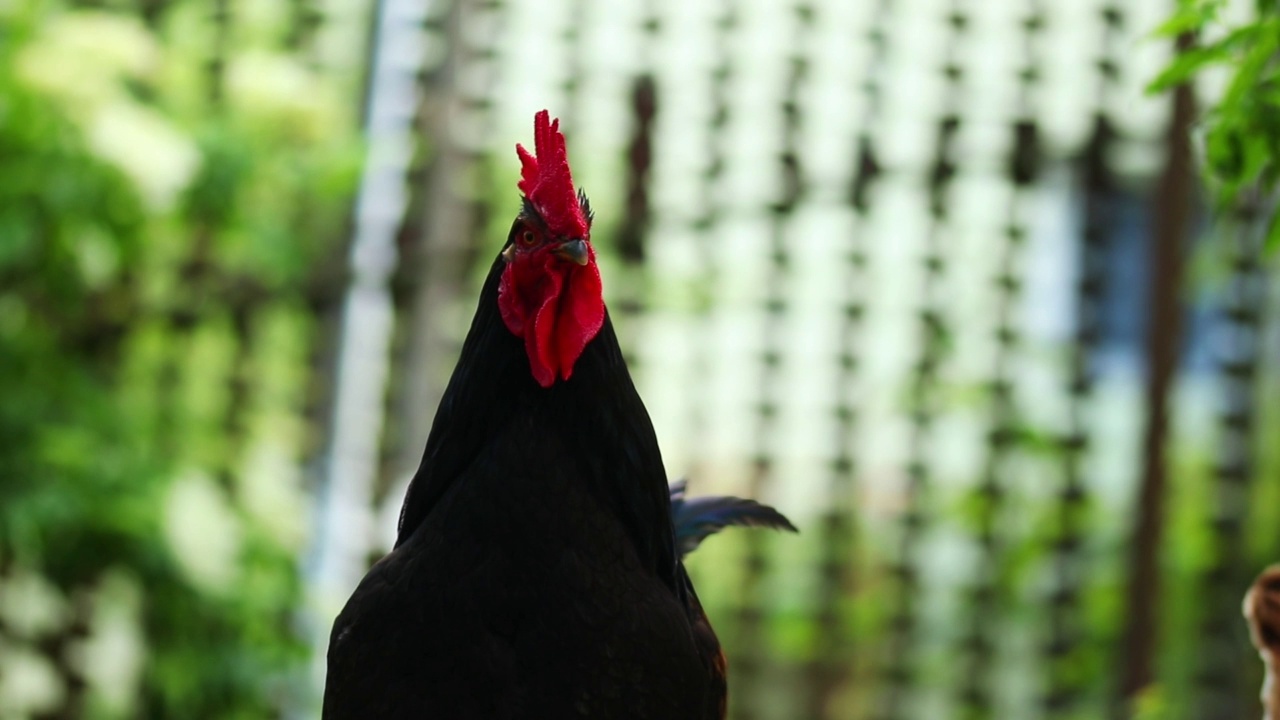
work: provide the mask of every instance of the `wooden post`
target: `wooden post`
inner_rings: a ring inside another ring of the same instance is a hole
[[[1152,211],[1153,225],[1149,241],[1150,288],[1147,325],[1146,431],[1143,446],[1143,469],[1135,511],[1137,515],[1130,551],[1127,596],[1126,628],[1122,645],[1121,714],[1127,717],[1127,703],[1154,680],[1153,666],[1160,608],[1159,555],[1162,543],[1167,474],[1165,451],[1169,422],[1169,396],[1177,373],[1182,311],[1179,295],[1182,285],[1185,246],[1190,223],[1193,182],[1189,130],[1194,112],[1194,101],[1190,86],[1180,84],[1172,93],[1173,110],[1166,136],[1167,162],[1158,183]],[[1190,37],[1181,37],[1178,42],[1179,52],[1189,47]]]

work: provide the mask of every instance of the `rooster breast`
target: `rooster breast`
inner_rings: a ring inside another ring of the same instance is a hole
[[[715,679],[709,675],[684,604],[643,565],[622,526],[599,500],[579,454],[584,453],[530,418],[512,420],[454,483],[408,540],[381,560],[366,576],[335,623],[330,647],[324,718],[551,718],[588,717],[704,720],[702,708],[715,707]]]

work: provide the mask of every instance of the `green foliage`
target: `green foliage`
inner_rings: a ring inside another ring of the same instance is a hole
[[[1176,54],[1170,63],[1149,86],[1149,92],[1164,92],[1175,86],[1197,80],[1211,69],[1222,69],[1227,77],[1221,95],[1211,100],[1201,119],[1205,171],[1213,186],[1215,199],[1219,209],[1235,209],[1248,193],[1260,191],[1265,197],[1274,192],[1280,179],[1280,60],[1280,6],[1266,2],[1257,2],[1254,17],[1248,22],[1234,25],[1225,19],[1229,6],[1226,0],[1180,0],[1177,11],[1156,31],[1159,37],[1197,37],[1197,44]],[[1274,249],[1280,242],[1280,226],[1273,218],[1268,235],[1268,246]]]
[[[51,3],[19,2],[0,5],[0,393],[0,674],[0,703],[9,718],[45,714],[80,717],[265,717],[289,702],[304,702],[306,647],[292,626],[302,595],[296,559],[303,537],[297,463],[305,438],[295,420],[303,404],[311,321],[304,307],[311,269],[338,249],[357,167],[358,147],[337,88],[296,56],[266,41],[229,61],[221,100],[196,88],[209,58],[181,36],[182,22],[198,4],[175,3],[166,22],[150,27],[127,11],[71,11]]]

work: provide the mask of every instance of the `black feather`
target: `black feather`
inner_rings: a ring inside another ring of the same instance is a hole
[[[682,479],[672,484],[669,490],[677,547],[682,557],[696,549],[707,537],[728,526],[761,527],[798,533],[797,528],[784,516],[774,508],[748,499],[731,496],[714,496],[686,498],[686,481]]]

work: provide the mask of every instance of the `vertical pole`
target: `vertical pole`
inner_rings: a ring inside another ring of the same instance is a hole
[[[1148,249],[1151,274],[1147,327],[1146,429],[1142,449],[1143,467],[1136,507],[1137,519],[1130,547],[1121,695],[1126,703],[1153,681],[1160,603],[1159,553],[1162,546],[1165,496],[1167,491],[1166,442],[1169,424],[1169,397],[1177,372],[1181,327],[1180,294],[1193,188],[1191,158],[1188,136],[1193,113],[1193,100],[1189,86],[1183,85],[1174,90],[1172,116],[1166,133],[1166,164],[1157,185],[1152,215],[1154,219]],[[1190,39],[1185,36],[1178,41],[1179,51],[1187,47]]]

